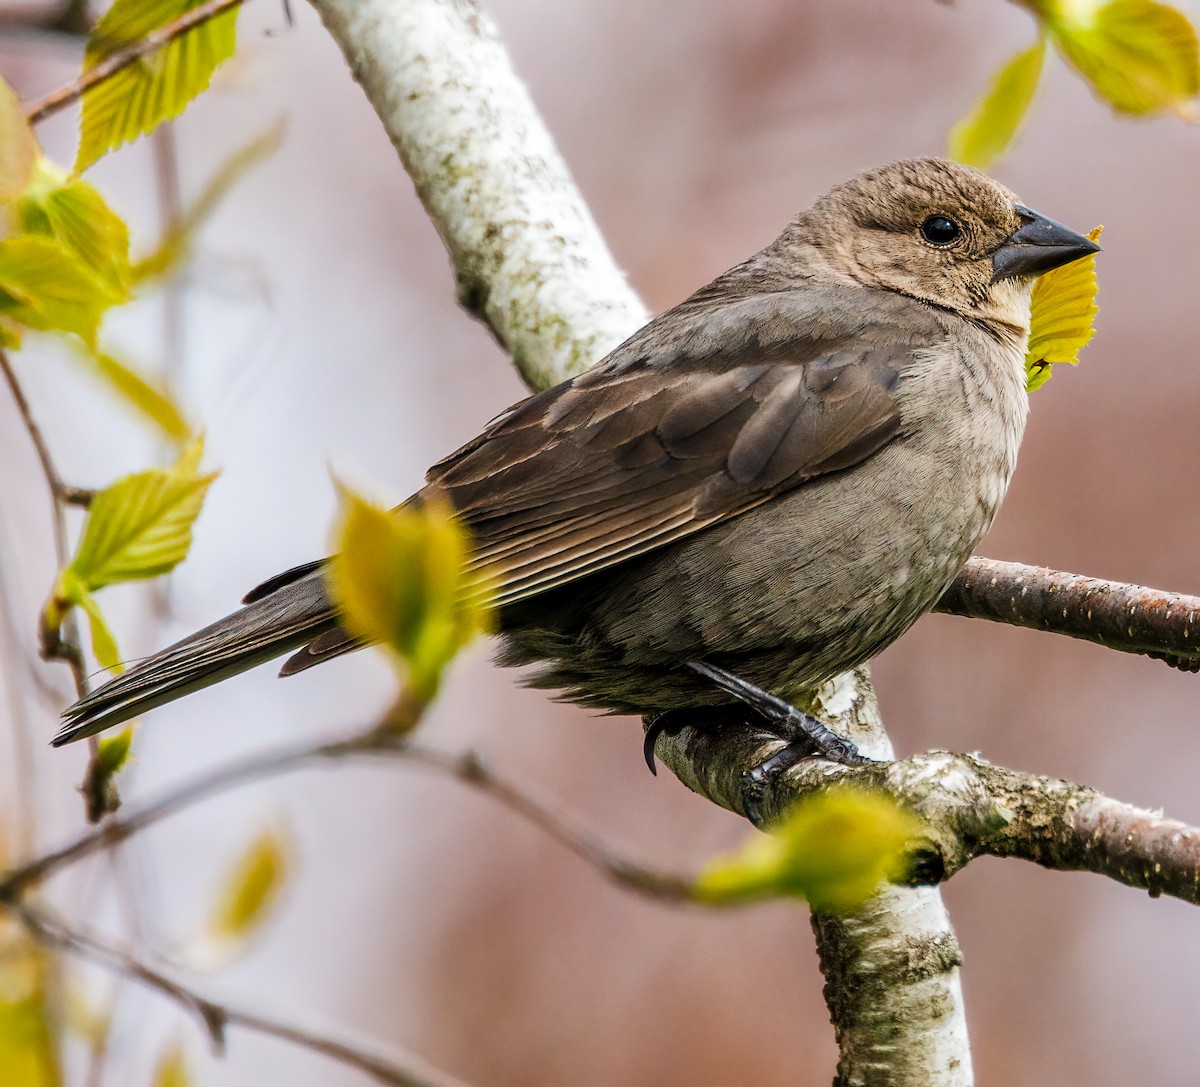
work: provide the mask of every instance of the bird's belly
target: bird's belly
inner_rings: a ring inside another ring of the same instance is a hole
[[[877,653],[934,604],[967,558],[991,521],[1007,480],[981,488],[974,473],[913,470],[913,450],[895,447],[848,471],[806,485],[645,560],[619,580],[625,583],[594,614],[592,634],[621,647],[628,658],[677,660],[681,648],[712,654],[750,655],[777,648],[796,650],[824,679]]]
[[[641,712],[679,704],[685,688],[700,701],[720,701],[722,696],[686,672],[686,661],[709,658],[778,693],[819,683],[870,658],[897,638],[940,597],[989,525],[1005,489],[1011,465],[994,458],[981,473],[938,450],[933,455],[900,440],[852,469],[809,483],[685,540],[534,602],[538,620],[508,629],[507,662],[551,661],[535,683],[566,688],[568,698],[611,709]]]

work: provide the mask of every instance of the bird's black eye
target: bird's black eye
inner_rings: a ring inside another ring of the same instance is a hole
[[[962,233],[961,228],[957,222],[943,215],[932,215],[922,222],[920,230],[923,237],[929,244],[936,246],[945,246],[949,245],[958,239]]]

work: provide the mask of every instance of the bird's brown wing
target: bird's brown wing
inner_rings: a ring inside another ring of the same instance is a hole
[[[504,415],[475,440],[431,469],[422,496],[448,498],[475,536],[475,566],[485,574],[501,607],[549,590],[660,547],[743,512],[785,490],[861,461],[897,435],[901,423],[894,394],[901,362],[910,349],[895,345],[857,346],[820,355],[738,361],[716,358],[674,364],[669,368],[636,367],[614,376],[594,372],[527,400]]]
[[[503,607],[641,555],[740,513],[802,482],[857,464],[891,440],[901,428],[894,392],[900,369],[912,348],[893,342],[818,352],[811,345],[742,362],[722,356],[673,361],[670,367],[633,366],[616,375],[597,369],[521,403],[495,420],[480,436],[429,470],[426,487],[413,500],[445,499],[452,503],[475,536],[475,564]],[[293,674],[360,646],[352,636],[338,627],[319,636],[285,663],[280,675]],[[291,571],[267,585],[273,589],[290,577]]]

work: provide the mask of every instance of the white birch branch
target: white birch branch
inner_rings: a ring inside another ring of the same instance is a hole
[[[450,255],[461,305],[489,326],[532,388],[547,388],[593,364],[646,321],[648,315],[613,260],[562,159],[486,14],[468,0],[364,0],[314,0],[315,7],[338,44],[384,125]]]
[[[311,0],[384,124],[449,252],[463,306],[487,323],[532,388],[548,387],[594,363],[644,322],[647,313],[624,281],[486,13],[467,0]],[[937,891],[890,889],[860,914],[834,925],[819,919],[816,926],[827,982],[827,998],[841,1048],[839,1082],[965,1087],[972,1079],[956,954],[943,955],[927,974],[881,969],[917,946],[957,946]],[[890,750],[867,674],[863,669],[831,686],[824,702],[829,717],[870,753]],[[675,738],[663,737],[658,750],[686,785],[701,785]],[[740,762],[726,760],[735,775]]]

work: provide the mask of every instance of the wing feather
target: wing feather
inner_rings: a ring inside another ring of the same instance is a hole
[[[863,348],[861,338],[855,347],[816,352],[802,348],[771,358],[674,360],[669,367],[637,366],[603,381],[596,373],[536,396],[499,417],[482,435],[430,470],[427,492],[446,496],[475,535],[474,566],[488,577],[501,607],[562,586],[661,547],[750,508],[809,479],[856,464],[896,436],[901,421],[894,393],[907,347],[891,341]]]

